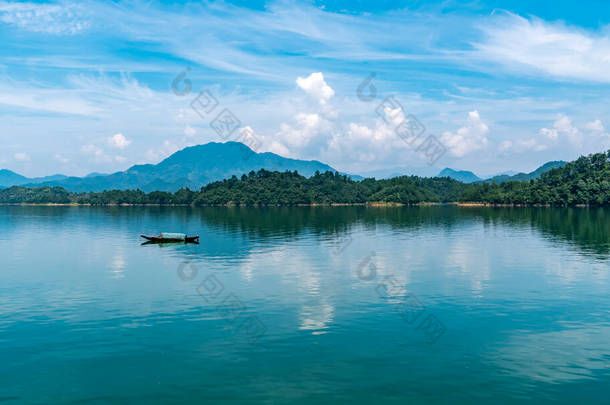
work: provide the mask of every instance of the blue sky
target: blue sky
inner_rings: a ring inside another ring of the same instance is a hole
[[[340,170],[356,173],[401,167],[427,167],[427,158],[395,133],[396,126],[413,114],[448,150],[433,166],[472,170],[482,176],[509,170],[532,170],[548,160],[565,160],[610,148],[608,97],[610,86],[610,8],[602,1],[474,1],[379,1],[370,1],[98,2],[0,2],[0,166],[31,176],[61,173],[77,175],[122,170],[136,163],[155,163],[184,146],[224,140],[209,126],[216,113],[227,107],[239,121],[239,133],[247,128],[260,142],[259,151],[271,151],[290,157],[321,160]],[[217,110],[204,118],[190,107],[192,100],[204,89],[218,100]],[[356,96],[357,87],[374,71],[375,100],[365,101]],[[182,72],[191,85],[189,93],[171,91],[171,84]],[[403,109],[377,108],[390,95]]]

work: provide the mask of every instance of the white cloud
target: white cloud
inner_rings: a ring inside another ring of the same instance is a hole
[[[610,37],[567,26],[559,23],[550,23],[533,17],[528,19],[514,14],[506,14],[493,19],[492,23],[483,27],[485,37],[483,41],[474,45],[479,57],[495,61],[514,69],[523,68],[531,69],[560,78],[565,78],[610,83]]]
[[[279,131],[273,136],[276,142],[285,146],[288,150],[308,154],[313,154],[324,143],[324,139],[331,129],[332,124],[316,113],[305,113],[301,112],[294,116],[294,124],[281,123]]]
[[[160,116],[175,106],[165,93],[155,92],[126,75],[116,76],[107,76],[103,74],[97,76],[71,75],[67,77],[69,86],[59,87],[50,87],[45,84],[24,82],[16,82],[12,80],[0,80],[0,104],[38,111],[46,111],[54,113],[87,116],[94,116],[104,118],[116,118],[119,114],[130,118],[135,114],[141,115],[146,114],[150,117]],[[185,106],[183,101],[179,106]]]
[[[342,158],[354,162],[367,162],[372,163],[398,160],[402,162],[415,154],[404,154],[408,150],[415,151],[413,145],[409,145],[399,137],[395,131],[396,126],[405,120],[403,112],[400,108],[395,109],[384,108],[385,116],[376,119],[375,126],[371,128],[365,125],[353,122],[348,125],[347,130],[338,131],[329,141],[327,153],[328,157]]]
[[[189,137],[193,137],[196,135],[197,131],[189,125],[186,125],[184,132],[185,136]]]
[[[131,144],[131,141],[126,138],[123,134],[119,133],[117,133],[108,139],[108,141],[109,145],[115,148],[121,149],[125,149],[127,147]]]
[[[326,82],[322,73],[320,71],[315,73],[311,73],[307,78],[298,77],[296,81],[297,85],[309,95],[313,97],[321,104],[325,104],[334,96],[335,92]]]
[[[520,140],[516,141],[515,145],[518,152],[533,150],[534,151],[541,151],[547,149],[547,146],[543,144],[539,144],[536,140],[537,139],[529,139],[525,140]]]
[[[31,160],[29,155],[26,153],[22,152],[18,152],[14,154],[15,161],[16,160],[22,162],[27,162]]]
[[[605,128],[602,122],[598,119],[597,120],[590,122],[586,123],[585,125],[585,129],[595,132],[604,132]]]
[[[0,2],[0,21],[6,24],[14,26],[24,30],[48,34],[61,35],[72,35],[87,29],[90,25],[89,21],[85,18],[85,11],[83,7],[76,4],[63,5],[8,2]]]
[[[98,107],[93,105],[91,101],[87,100],[71,91],[67,90],[26,87],[22,87],[8,86],[5,82],[0,85],[0,104],[2,104],[34,110],[47,111],[60,114],[81,115],[85,116],[99,114],[102,110]]]
[[[600,146],[597,151],[600,149],[606,150],[606,149],[610,148],[610,133],[607,132],[602,122],[598,118],[596,120],[586,123],[584,127],[585,130],[589,131],[587,138],[592,138],[598,140],[597,142]]]
[[[475,110],[468,113],[467,124],[459,129],[455,133],[449,132],[444,132],[442,136],[441,140],[449,149],[452,155],[458,157],[462,157],[470,153],[483,148],[487,146],[488,142],[486,135],[488,134],[489,130],[488,126],[481,120],[479,113]]]
[[[560,114],[557,120],[553,124],[553,128],[543,128],[540,130],[540,134],[552,140],[556,140],[564,137],[568,139],[570,143],[582,149],[582,134],[580,130],[572,124],[571,119],[567,116]]]
[[[98,147],[92,144],[86,144],[88,145],[83,145],[81,148],[81,152],[84,154],[89,154],[94,155],[98,154],[98,155],[103,153],[103,151]]]
[[[540,134],[554,141],[560,147],[576,148],[580,154],[595,153],[607,149],[610,145],[610,135],[606,130],[601,120],[597,119],[578,126],[573,123],[570,117],[560,113],[551,128],[544,128],[540,129]]]
[[[570,118],[566,116],[561,115],[558,119],[553,125],[556,130],[561,134],[565,134],[571,137],[576,137],[579,132],[578,128],[574,127]]]
[[[498,149],[501,152],[503,152],[511,149],[513,144],[513,142],[509,140],[504,140],[499,144]]]
[[[549,147],[547,145],[539,143],[536,139],[520,139],[514,141],[506,140],[501,142],[498,147],[498,152],[504,152],[521,153],[533,151],[536,152],[540,152],[545,150]]]
[[[277,141],[272,141],[268,148],[269,151],[278,155],[286,157],[290,155],[290,152],[288,148],[281,143]]]
[[[96,163],[110,163],[113,159],[105,153],[103,149],[93,144],[88,144],[82,146],[80,150],[82,154],[93,157]]]
[[[69,162],[70,160],[67,158],[66,158],[60,154],[55,154],[54,157],[55,160],[63,164],[65,164]]]
[[[556,140],[557,139],[559,135],[557,129],[542,128],[541,130],[540,128],[540,134],[552,140]]]
[[[169,7],[159,3],[134,2],[117,7],[111,3],[87,2],[83,7],[91,23],[108,29],[96,29],[95,36],[79,36],[78,46],[88,51],[65,54],[76,45],[73,38],[53,38],[44,55],[27,52],[18,46],[22,37],[35,42],[44,36],[30,33],[36,30],[66,34],[83,32],[87,29],[69,24],[83,19],[82,9],[74,11],[73,20],[67,17],[68,4],[5,3],[0,0],[0,28],[7,31],[7,55],[1,62],[10,78],[0,77],[0,103],[28,118],[25,125],[14,124],[15,133],[24,137],[47,129],[70,144],[95,143],[115,159],[113,151],[135,161],[144,159],[144,151],[150,149],[149,157],[159,159],[190,141],[200,143],[219,139],[189,107],[190,97],[177,97],[169,91],[169,82],[185,68],[174,61],[185,60],[192,66],[202,66],[223,107],[230,107],[241,120],[267,135],[263,148],[285,155],[322,160],[342,169],[366,160],[371,169],[377,165],[397,166],[414,157],[390,125],[375,120],[374,107],[386,90],[400,94],[408,111],[421,117],[429,132],[439,135],[448,130],[456,138],[462,125],[459,119],[476,108],[494,134],[484,134],[482,139],[496,140],[504,152],[527,148],[541,148],[546,140],[567,158],[576,156],[571,147],[539,138],[534,145],[529,138],[542,126],[558,131],[545,119],[560,110],[582,123],[604,115],[603,89],[548,86],[548,71],[558,65],[580,63],[587,51],[574,58],[561,50],[574,42],[560,40],[539,43],[541,55],[531,49],[540,38],[520,35],[539,24],[542,32],[575,33],[590,39],[604,38],[601,34],[514,16],[498,21],[498,12],[491,16],[461,16],[418,13],[406,9],[380,14],[373,20],[364,15],[329,12],[307,4],[273,1],[262,11],[222,4]],[[135,43],[150,43],[172,58],[157,60],[151,64],[111,53],[99,45],[119,37]],[[487,90],[467,91],[447,102],[431,93],[429,85],[419,86],[427,96],[417,99],[408,95],[414,89],[410,81],[395,80],[406,70],[440,91],[452,86],[447,83]],[[355,98],[356,87],[368,73],[366,61],[378,60],[384,67],[372,82],[379,91],[377,101],[365,104]],[[54,152],[66,153],[80,170],[95,160],[88,156],[71,155],[43,142],[36,142],[24,149],[38,157],[46,147],[50,160],[36,159],[49,173],[58,163],[52,159]],[[468,155],[459,161],[466,168],[476,170],[497,163],[491,155],[461,151],[454,147],[451,152]],[[168,84],[151,90],[145,77],[141,83],[113,72],[153,72]],[[105,140],[119,129],[141,148],[112,149]],[[441,62],[457,69],[418,69],[419,64]],[[204,73],[194,68],[189,74],[195,93]],[[518,80],[524,70],[545,78],[542,82]],[[473,81],[463,76],[465,64],[468,71],[492,73]],[[597,72],[610,71],[593,59],[589,67]],[[160,22],[168,19],[180,22],[181,30]],[[258,52],[261,44],[274,43],[271,52]],[[475,46],[477,54],[465,52],[476,38],[482,38]],[[284,51],[298,48],[303,54],[297,58]],[[451,153],[445,154],[443,165],[453,165]],[[508,158],[504,165],[519,166],[521,161]],[[562,66],[555,78],[569,78]],[[515,76],[506,75],[507,68],[519,70]],[[70,120],[62,119],[58,114],[71,114]],[[50,67],[56,69],[49,76],[43,73]],[[240,22],[240,30],[233,30],[235,20]],[[488,23],[480,37],[481,23]],[[539,65],[543,56],[551,62]],[[34,66],[36,74],[22,66]],[[342,113],[330,115],[330,107]],[[588,97],[577,96],[584,89]],[[578,110],[590,115],[583,119]],[[17,7],[23,18],[17,20]],[[302,90],[302,97],[291,97]],[[490,66],[489,60],[501,62]]]

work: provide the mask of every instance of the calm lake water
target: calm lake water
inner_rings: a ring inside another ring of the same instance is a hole
[[[430,207],[412,208],[319,207],[313,208],[170,208],[0,207],[0,403],[229,403],[302,404],[321,403],[414,403],[607,402],[610,394],[610,209],[543,209]],[[201,235],[201,244],[141,245],[140,233],[181,232]]]

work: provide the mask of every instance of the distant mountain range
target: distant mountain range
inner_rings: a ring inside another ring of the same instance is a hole
[[[146,192],[155,191],[175,191],[183,187],[187,187],[197,190],[205,184],[262,169],[276,171],[298,171],[302,176],[310,177],[317,171],[337,171],[331,167],[318,161],[307,161],[287,158],[271,153],[256,153],[242,143],[236,142],[218,143],[213,142],[202,145],[188,147],[173,154],[158,164],[135,165],[124,171],[108,174],[93,173],[83,177],[52,176],[43,178],[30,179],[4,169],[0,174],[0,185],[6,187],[15,185],[30,186],[58,186],[73,192],[100,191],[115,189],[139,189]],[[361,179],[358,175],[351,178]]]
[[[207,183],[264,169],[272,171],[296,171],[303,176],[310,177],[316,172],[337,171],[330,166],[315,160],[309,161],[286,158],[269,152],[256,153],[241,142],[212,143],[188,147],[173,154],[158,164],[135,165],[126,170],[110,174],[91,173],[83,177],[70,177],[59,174],[43,177],[29,178],[5,169],[0,170],[0,188],[15,186],[37,187],[42,186],[58,186],[72,192],[102,191],[116,189],[139,189],[145,192],[156,191],[168,191],[173,192],[186,186],[196,191]],[[547,163],[530,173],[504,174],[483,180],[470,171],[461,171],[445,168],[435,177],[449,177],[464,183],[485,182],[527,181],[537,178],[543,173],[552,169],[564,166],[567,162],[553,161]],[[406,175],[417,175],[421,177],[434,177],[434,168],[415,168],[405,167],[364,173],[365,177],[388,178]],[[363,176],[347,175],[354,180],[362,180]]]
[[[565,166],[568,163],[564,161],[550,161],[541,166],[535,170],[529,173],[518,173],[511,176],[507,175],[503,175],[495,176],[491,178],[485,181],[491,182],[502,183],[508,181],[527,181],[538,178],[541,174],[553,169],[558,168]]]
[[[34,184],[38,185],[42,183],[63,180],[69,177],[64,175],[58,174],[44,177],[32,178],[28,178],[6,169],[0,169],[0,186],[5,187],[17,186],[27,184]]]
[[[483,180],[470,171],[457,171],[449,168],[445,168],[435,177],[449,177],[464,183],[471,183]]]
[[[458,171],[448,168],[446,168],[439,173],[436,177],[449,177],[464,183],[471,183],[484,181],[485,182],[492,182],[501,183],[509,181],[527,181],[538,178],[542,174],[553,169],[565,166],[568,163],[564,161],[552,161],[546,163],[530,173],[519,173],[512,175],[505,174],[499,175],[486,179],[482,179],[477,176],[471,171]]]

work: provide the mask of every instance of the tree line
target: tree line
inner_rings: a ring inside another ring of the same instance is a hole
[[[582,157],[560,168],[553,169],[543,174],[536,180],[507,182],[498,184],[484,182],[465,184],[447,177],[441,178],[423,178],[415,176],[405,176],[382,180],[370,179],[355,181],[344,175],[334,172],[317,173],[309,178],[302,176],[295,171],[277,172],[262,169],[258,171],[207,184],[197,191],[184,188],[173,193],[158,191],[145,193],[140,190],[113,190],[100,192],[72,193],[60,187],[40,187],[36,188],[12,187],[0,191],[0,203],[21,203],[42,204],[46,203],[103,205],[118,204],[191,205],[198,206],[221,205],[292,205],[390,203],[405,204],[463,202],[494,204],[570,206],[582,204],[600,206],[610,206],[610,151]]]

